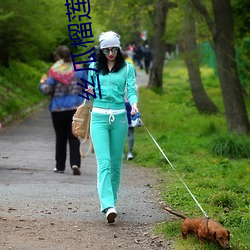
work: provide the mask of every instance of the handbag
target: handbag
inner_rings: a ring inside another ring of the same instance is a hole
[[[72,119],[72,131],[73,135],[79,139],[81,141],[79,150],[80,152],[81,157],[84,158],[90,153],[90,151],[94,152],[93,150],[93,146],[92,141],[90,135],[90,115],[92,108],[92,104],[87,104],[85,99],[83,104],[78,107]],[[83,148],[84,144],[88,141],[89,141],[89,147],[86,153],[84,153]]]
[[[142,123],[140,118],[140,114],[138,111],[136,114],[132,116],[131,114],[131,126],[134,127],[138,127],[142,126]]]

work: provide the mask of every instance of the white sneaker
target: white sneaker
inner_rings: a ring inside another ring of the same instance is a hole
[[[133,154],[130,152],[128,152],[127,156],[127,160],[132,160],[133,158]]]
[[[108,223],[114,223],[115,221],[116,215],[117,217],[117,213],[116,209],[111,207],[112,208],[108,208],[106,212],[106,216]]]
[[[56,173],[63,173],[65,172],[61,170],[57,170],[57,168],[55,168],[52,170]]]

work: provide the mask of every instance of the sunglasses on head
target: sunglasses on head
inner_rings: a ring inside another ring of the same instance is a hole
[[[102,50],[104,54],[104,55],[108,55],[110,52],[111,50],[112,54],[117,54],[118,50],[118,47],[114,47],[110,49],[108,48],[106,48],[102,49]]]

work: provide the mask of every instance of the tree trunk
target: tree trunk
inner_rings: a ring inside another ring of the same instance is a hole
[[[226,117],[229,131],[234,132],[238,134],[246,134],[250,133],[250,126],[249,122],[242,89],[239,79],[237,68],[235,50],[234,46],[233,27],[233,20],[232,9],[230,4],[230,0],[212,0],[213,8],[215,19],[215,28],[216,32],[213,37],[214,41],[216,55],[218,67],[218,73],[221,85]]]
[[[166,21],[167,14],[168,8],[168,1],[166,0],[157,0],[155,23],[155,34],[153,48],[153,59],[152,66],[150,72],[148,87],[150,88],[152,87],[156,87],[162,89],[163,87],[163,82],[162,80],[164,63],[166,50],[166,45],[163,37],[165,33]]]
[[[196,40],[196,35],[195,18],[189,14],[192,13],[193,9],[191,6],[187,6],[187,9],[185,21],[185,49],[186,61],[188,72],[190,85],[193,98],[197,108],[200,113],[206,113],[210,114],[219,112],[216,106],[211,100],[207,94],[202,83],[200,72],[200,59],[198,51],[197,53]]]

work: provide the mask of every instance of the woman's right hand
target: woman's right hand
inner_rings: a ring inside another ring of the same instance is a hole
[[[41,79],[40,82],[41,83],[43,84],[43,82],[44,84],[47,79],[47,76],[48,75],[44,74]]]
[[[93,95],[94,95],[94,92],[92,87],[88,86],[88,88],[84,90],[87,92]]]

